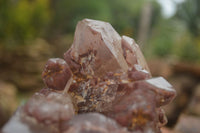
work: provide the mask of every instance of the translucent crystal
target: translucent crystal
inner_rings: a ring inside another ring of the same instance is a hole
[[[64,60],[59,58],[49,59],[46,64],[42,75],[44,82],[49,89],[43,89],[39,92],[34,94],[25,105],[20,108],[5,126],[2,133],[19,133],[23,132],[32,133],[88,133],[147,133],[161,133],[160,128],[167,123],[164,111],[161,107],[171,102],[174,98],[176,93],[172,86],[162,77],[152,78],[149,68],[139,47],[132,38],[125,36],[120,37],[110,24],[105,22],[87,19],[84,19],[77,24],[74,41],[70,49],[64,55]],[[97,112],[95,113],[88,113],[90,112]]]
[[[124,71],[128,70],[128,66],[123,56],[123,52],[121,45],[121,38],[118,33],[114,30],[112,26],[108,23],[100,21],[96,21],[88,19],[84,19],[83,21],[80,21],[77,25],[73,44],[70,49],[69,53],[67,52],[64,57],[67,62],[73,66],[69,66],[73,68],[75,68],[74,63],[70,63],[70,62],[74,62],[78,65],[80,69],[79,71],[83,74],[93,75],[100,76],[104,75],[108,71],[114,71],[120,69],[124,70]]]

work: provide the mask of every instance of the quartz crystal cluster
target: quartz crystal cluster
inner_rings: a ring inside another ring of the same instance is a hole
[[[64,55],[64,59],[55,58],[47,60],[42,76],[46,87],[39,92],[35,93],[27,102],[27,103],[19,108],[10,120],[4,127],[2,131],[4,133],[77,133],[161,133],[160,129],[167,121],[164,111],[161,107],[171,102],[176,94],[175,90],[164,78],[160,77],[152,78],[151,74],[144,58],[138,46],[133,39],[126,36],[120,36],[112,27],[109,23],[88,19],[84,19],[78,23],[75,33],[74,41],[70,49]]]

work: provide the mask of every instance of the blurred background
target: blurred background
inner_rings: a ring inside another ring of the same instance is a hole
[[[200,0],[97,0],[43,0],[0,0],[0,127],[8,120],[17,107],[22,104],[35,92],[44,87],[41,77],[41,73],[48,58],[57,57],[62,57],[64,52],[69,48],[73,41],[73,36],[77,22],[85,18],[95,19],[109,22],[116,30],[121,35],[126,35],[134,38],[141,48],[147,60],[153,76],[164,76],[177,90],[177,96],[174,102],[166,107],[166,111],[169,121],[167,128],[162,130],[180,130],[181,124],[191,124],[184,118],[200,121]]]

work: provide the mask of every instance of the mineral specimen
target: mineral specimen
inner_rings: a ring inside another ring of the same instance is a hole
[[[152,78],[151,74],[143,55],[139,47],[134,40],[126,36],[120,37],[118,33],[114,30],[110,24],[105,22],[87,19],[78,22],[75,33],[74,41],[70,49],[64,55],[64,60],[59,58],[49,59],[42,74],[43,79],[48,89],[43,89],[37,93],[24,105],[20,107],[3,129],[3,133],[23,132],[26,133],[46,132],[53,133],[111,133],[161,133],[160,128],[168,122],[161,106],[168,104],[172,101],[176,94],[172,86],[162,77]]]

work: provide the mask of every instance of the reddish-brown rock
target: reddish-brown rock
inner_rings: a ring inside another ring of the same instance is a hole
[[[137,89],[133,91],[123,96],[124,97],[114,102],[111,112],[110,110],[107,115],[112,118],[114,119],[123,126],[128,127],[130,131],[131,130],[137,131],[137,130],[145,132],[157,132],[158,129],[157,124],[158,120],[156,112],[155,97],[155,95],[153,91],[142,89]]]
[[[132,83],[128,83],[120,84],[117,90],[117,92],[115,100],[113,100],[112,107],[109,111],[110,112],[105,112],[106,115],[113,118],[119,123],[124,126],[129,127],[129,129],[134,130],[140,130],[144,132],[150,130],[154,131],[155,132],[159,132],[159,127],[160,127],[166,124],[167,122],[165,115],[162,109],[156,107],[160,107],[162,105],[169,103],[174,98],[175,94],[175,92],[171,86],[164,79],[159,77],[160,78],[154,78],[142,81],[137,81]]]

